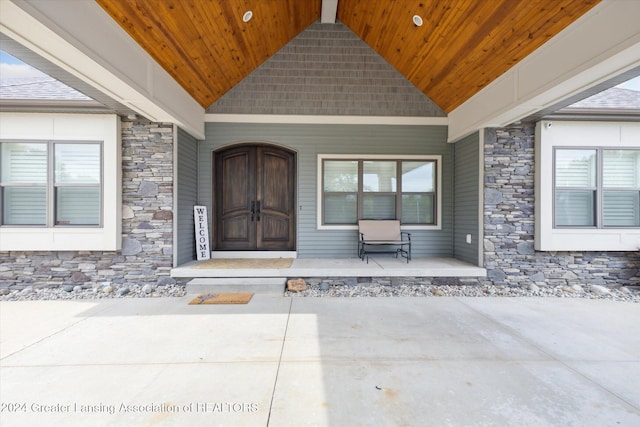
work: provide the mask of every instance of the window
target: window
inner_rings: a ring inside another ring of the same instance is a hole
[[[569,148],[555,148],[555,227],[640,227],[640,150],[628,149],[613,149],[595,148],[591,149]]]
[[[536,128],[535,163],[535,249],[545,251],[637,251],[640,247],[640,123],[622,122],[540,121]]]
[[[2,225],[23,226],[99,226],[101,222],[101,156],[102,149],[100,142],[72,142],[50,141],[20,142],[6,141],[0,143],[0,216]]]
[[[392,159],[380,156],[368,156],[362,159],[333,157],[326,155],[321,160],[320,165],[321,193],[321,226],[342,225],[356,225],[358,219],[399,219],[404,226],[437,226],[438,193],[437,193],[439,156]]]

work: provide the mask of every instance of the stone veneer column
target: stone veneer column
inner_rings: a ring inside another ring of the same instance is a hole
[[[484,224],[485,230],[484,246],[485,266],[488,272],[486,283],[509,285],[520,285],[533,284],[545,286],[572,285],[599,285],[620,286],[640,283],[640,255],[636,252],[539,252],[534,250],[534,231],[535,225],[534,206],[534,140],[535,124],[523,124],[506,128],[485,130]]]
[[[169,276],[172,265],[173,229],[173,125],[169,123],[153,123],[145,120],[129,121],[123,119],[122,126],[123,207],[122,240],[123,271],[125,280],[135,283],[142,282],[151,282],[160,284],[175,283]]]
[[[122,232],[122,252],[83,251],[71,252],[0,252],[0,288],[21,288],[26,286],[43,287],[52,287],[71,284],[90,287],[94,284],[107,282],[118,285],[133,284],[146,284],[159,285],[174,284],[175,280],[169,277],[172,261],[173,223],[173,125],[168,123],[153,123],[143,119],[134,121],[122,119],[123,209]]]

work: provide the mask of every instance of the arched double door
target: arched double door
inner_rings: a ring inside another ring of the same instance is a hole
[[[215,211],[215,227],[213,231],[216,250],[236,250],[240,251],[265,250],[284,251],[295,250],[295,190],[296,158],[295,153],[278,146],[258,144],[244,144],[214,152],[214,189]]]

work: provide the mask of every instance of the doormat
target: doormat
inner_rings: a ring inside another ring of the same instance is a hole
[[[198,262],[194,267],[200,269],[277,269],[288,268],[292,265],[293,258],[215,258]]]
[[[189,302],[189,305],[214,304],[247,304],[251,299],[254,293],[206,293],[200,295]]]

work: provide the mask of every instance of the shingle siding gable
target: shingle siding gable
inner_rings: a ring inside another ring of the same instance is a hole
[[[207,113],[248,114],[344,115],[444,117],[445,113],[370,47],[343,24],[326,24],[314,23],[238,84],[208,109]]]

